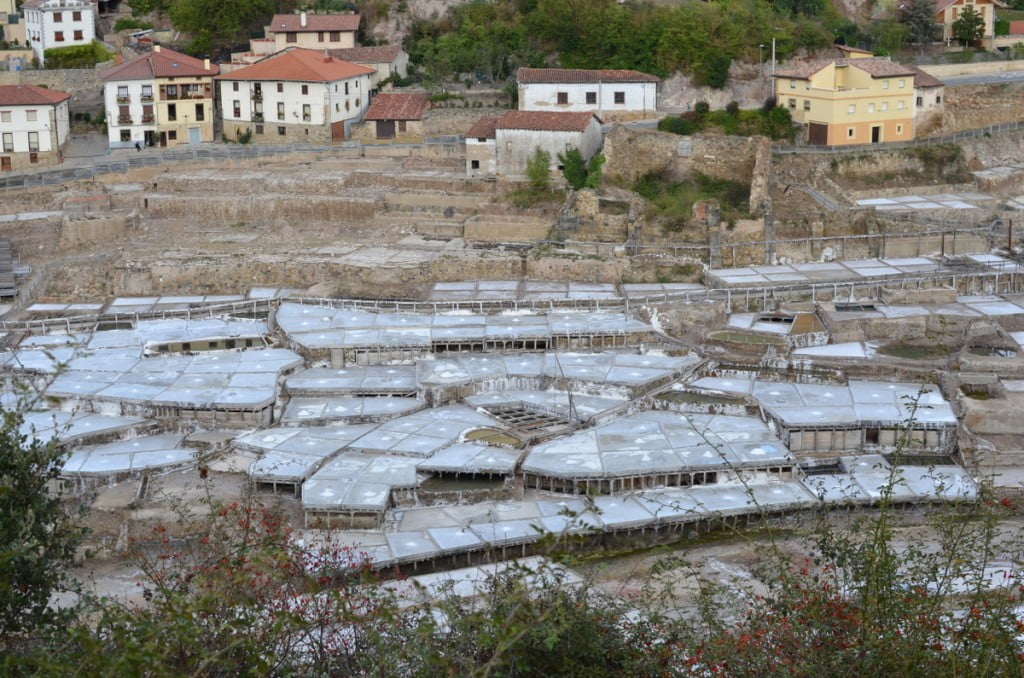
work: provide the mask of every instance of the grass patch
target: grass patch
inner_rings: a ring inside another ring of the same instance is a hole
[[[495,446],[517,448],[522,447],[522,441],[515,437],[497,429],[484,428],[471,431],[465,434],[465,439]]]
[[[683,113],[679,116],[668,116],[659,122],[658,129],[664,131],[682,135],[690,135],[703,131],[713,131],[723,134],[735,136],[748,136],[763,135],[775,140],[793,140],[799,130],[799,126],[793,123],[789,110],[781,106],[750,110],[701,110]]]
[[[739,182],[712,178],[697,172],[691,181],[673,182],[661,173],[652,173],[642,177],[632,189],[646,199],[648,218],[661,220],[664,228],[669,231],[681,231],[692,222],[692,204],[702,200],[716,200],[720,204],[722,221],[729,223],[749,215],[749,185]]]
[[[532,188],[523,188],[505,193],[505,199],[516,207],[521,209],[562,204],[566,194],[561,190],[540,190]]]
[[[878,348],[879,353],[890,356],[914,360],[928,360],[937,359],[948,355],[948,350],[944,347],[933,345],[919,345],[900,341],[886,344]]]

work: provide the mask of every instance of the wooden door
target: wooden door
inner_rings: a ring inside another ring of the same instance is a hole
[[[813,145],[828,145],[827,130],[827,124],[810,122],[808,126],[808,142]]]
[[[378,139],[393,139],[395,136],[395,120],[378,120],[376,123],[376,135]]]

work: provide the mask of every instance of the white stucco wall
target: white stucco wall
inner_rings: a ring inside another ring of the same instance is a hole
[[[496,151],[496,174],[503,176],[523,176],[529,159],[539,148],[549,153],[551,157],[551,168],[553,172],[558,171],[558,155],[575,146],[586,161],[601,150],[603,140],[600,125],[593,117],[584,132],[517,130],[496,129],[495,147]]]
[[[558,111],[593,111],[599,115],[603,112],[615,113],[636,112],[655,112],[657,83],[597,83],[575,84],[519,84],[519,110]],[[569,103],[558,104],[558,92],[565,92]],[[624,104],[615,104],[615,95],[618,91],[624,94]],[[593,93],[596,104],[587,104],[587,93]]]
[[[471,178],[490,177],[496,176],[497,168],[495,146],[495,139],[486,139],[482,141],[476,138],[466,138],[466,168],[467,176]],[[477,161],[479,166],[474,169],[472,161]]]
[[[275,123],[321,125],[342,121],[358,120],[362,118],[369,106],[370,73],[329,83],[308,83],[281,81],[282,91],[278,91],[278,81],[243,81],[227,80],[219,81],[222,115],[225,121],[257,122],[253,115],[255,111],[253,96],[256,84],[261,85],[263,122],[269,124]],[[239,115],[234,115],[234,101],[239,101]],[[309,120],[304,120],[304,106],[308,106]],[[283,117],[279,112],[279,104],[283,104]],[[304,84],[307,88],[307,94],[302,94]]]
[[[108,133],[108,143],[111,148],[131,147],[137,142],[144,142],[146,131],[157,132],[156,115],[156,88],[153,81],[133,80],[131,81],[112,81],[104,83],[104,106],[106,114]],[[128,112],[132,123],[119,123],[119,111],[125,104],[118,104],[119,87],[126,87],[129,99]],[[149,123],[142,123],[144,105],[153,106],[153,121]],[[154,101],[148,104],[142,102],[143,86],[149,86],[153,94]],[[130,139],[126,141],[121,140],[122,129],[130,132]]]
[[[44,53],[46,49],[86,44],[90,43],[95,37],[95,20],[92,4],[88,2],[75,2],[75,0],[54,0],[49,4],[38,9],[24,9],[26,37],[40,62],[44,63]],[[56,42],[56,32],[63,33],[63,41]],[[73,17],[75,12],[80,12],[80,19],[76,22]],[[75,31],[81,31],[82,37],[75,40]],[[58,12],[61,16],[61,22],[55,22],[55,16]]]
[[[54,142],[59,146],[64,144],[69,136],[69,114],[68,101],[55,105],[0,106],[0,152],[12,153],[4,150],[3,140],[8,139],[13,143],[13,153],[30,153],[29,134],[36,133],[38,138],[38,152],[45,153],[54,150]],[[29,120],[29,111],[35,111],[35,120]],[[3,120],[8,116],[3,114],[9,114],[10,122]],[[51,132],[55,129],[55,138]]]
[[[944,87],[932,87],[928,88],[915,88],[914,95],[915,95],[915,112],[916,116],[920,116],[924,113],[928,113],[937,109],[941,110],[944,106],[945,96]],[[920,105],[916,104],[919,99]]]

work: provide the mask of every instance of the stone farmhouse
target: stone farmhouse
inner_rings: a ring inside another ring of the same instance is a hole
[[[95,13],[93,3],[89,0],[25,0],[21,7],[25,23],[25,35],[41,65],[45,62],[45,50],[55,48],[89,44],[95,37]]]
[[[519,110],[528,111],[592,112],[603,118],[611,117],[624,119],[645,117],[656,112],[658,77],[632,70],[592,70],[549,68],[522,68],[517,70]]]
[[[249,66],[217,76],[223,123],[223,133],[229,140],[249,133],[254,143],[268,144],[289,143],[329,143],[348,139],[352,124],[362,119],[369,106],[371,77],[375,72],[373,68],[340,60],[321,51],[295,48],[285,50]]]
[[[497,176],[512,177],[524,177],[528,161],[538,149],[545,151],[550,155],[552,171],[562,170],[557,156],[572,148],[579,150],[584,160],[588,160],[601,150],[603,140],[600,120],[593,113],[585,112],[508,111],[494,121],[494,168]],[[490,159],[482,156],[489,144],[479,142],[480,137],[473,137],[475,145],[480,147],[474,149],[475,158],[469,160],[469,172],[479,172],[491,166]],[[485,130],[476,126],[472,130],[476,135]],[[479,161],[479,166],[473,167],[473,159]]]
[[[0,172],[26,168],[39,163],[53,164],[60,160],[60,150],[69,138],[70,122],[68,102],[71,94],[30,85],[0,85]]]
[[[109,69],[102,74],[109,146],[113,148],[123,148],[135,145],[170,147],[185,144],[193,145],[214,140],[214,119],[215,115],[213,79],[219,72],[218,66],[208,61],[194,58],[156,45],[152,51]]]
[[[374,97],[365,117],[365,122],[353,134],[354,138],[366,142],[419,143],[423,141],[425,135],[423,121],[424,116],[431,103],[426,92],[412,93],[382,93]]]

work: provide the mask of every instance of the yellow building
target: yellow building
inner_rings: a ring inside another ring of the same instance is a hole
[[[808,125],[808,143],[829,146],[907,141],[913,139],[915,110],[914,70],[885,58],[846,58],[809,62],[778,70],[775,75],[775,94],[778,105],[788,107],[794,121]]]
[[[942,40],[947,43],[955,39],[953,32],[953,24],[967,7],[973,8],[981,17],[983,21],[982,39],[991,39],[994,35],[994,27],[995,9],[1000,8],[1004,9],[1008,6],[999,0],[935,0],[936,21],[942,28]]]
[[[360,15],[352,13],[346,14],[316,14],[303,11],[297,14],[279,14],[274,16],[269,25],[265,27],[265,37],[262,41],[273,45],[261,46],[263,50],[270,49],[272,53],[291,47],[311,49],[345,49],[355,47],[360,21]],[[258,41],[254,41],[253,46],[256,50]]]

